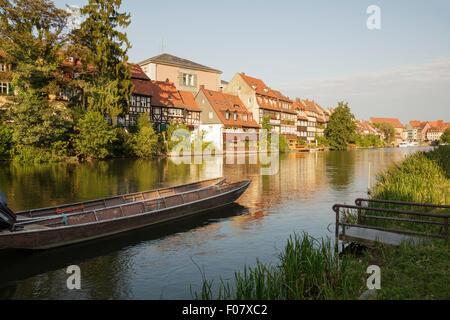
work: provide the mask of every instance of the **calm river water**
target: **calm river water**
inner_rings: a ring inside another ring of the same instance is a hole
[[[372,184],[376,174],[402,160],[408,154],[423,149],[417,148],[401,149],[381,149],[340,152],[294,153],[280,157],[278,174],[261,177],[261,166],[257,164],[227,164],[223,158],[205,160],[203,164],[177,165],[169,160],[133,160],[123,159],[89,164],[75,165],[59,164],[46,166],[26,167],[0,162],[0,188],[7,195],[10,207],[15,211],[62,204],[175,185],[221,176],[231,180],[250,178],[254,181],[247,192],[233,205],[192,218],[153,227],[85,244],[41,252],[0,252],[0,299],[191,299],[190,285],[194,291],[199,289],[202,282],[202,269],[208,279],[232,278],[236,269],[255,264],[257,259],[269,263],[275,263],[290,234],[306,232],[316,237],[333,237],[333,221],[335,217],[331,209],[335,203],[353,204],[356,198],[367,196],[370,163]],[[66,268],[72,264],[81,267],[82,290],[68,291]]]

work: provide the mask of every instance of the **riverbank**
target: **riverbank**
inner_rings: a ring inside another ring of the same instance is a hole
[[[368,276],[366,272],[368,265],[378,265],[381,269],[381,289],[377,293],[377,299],[450,299],[448,261],[450,261],[450,252],[448,244],[440,240],[434,240],[415,246],[404,244],[396,248],[380,246],[367,250],[349,250],[340,258],[339,266],[330,240],[316,240],[306,234],[291,236],[282,252],[276,265],[268,265],[258,262],[255,268],[246,267],[243,271],[237,271],[233,280],[207,280],[205,276],[201,291],[192,291],[193,298],[206,300],[215,299],[245,300],[258,299],[357,299],[367,290],[366,281]],[[442,147],[433,151],[416,153],[378,177],[378,182],[372,190],[372,197],[379,199],[425,202],[439,204],[449,204],[449,181],[450,147]]]

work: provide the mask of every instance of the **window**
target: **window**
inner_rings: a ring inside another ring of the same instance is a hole
[[[225,114],[225,119],[228,120],[229,120],[230,116],[230,112],[229,114],[228,110]]]
[[[6,65],[2,64],[0,64],[0,72],[6,72],[7,70]]]
[[[0,94],[8,94],[8,90],[9,88],[8,83],[0,83]]]
[[[233,117],[234,121],[237,121],[238,116],[236,112],[233,114]]]
[[[245,121],[246,123],[247,119],[247,115],[243,115],[242,117],[244,122]]]
[[[183,74],[183,85],[186,86],[194,87],[195,86],[195,82],[194,75],[188,74]]]
[[[213,112],[209,112],[209,119],[212,120],[213,118]]]

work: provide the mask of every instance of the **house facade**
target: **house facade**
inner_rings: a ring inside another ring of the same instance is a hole
[[[203,85],[209,90],[218,91],[222,85],[221,79],[222,71],[211,68],[186,59],[181,58],[168,54],[162,54],[148,59],[140,63],[139,64],[147,76],[154,81],[166,81],[166,78],[175,85],[178,90],[191,92],[195,95],[199,90],[201,85]]]
[[[11,71],[11,67],[12,66],[7,63],[7,58],[6,53],[0,50],[0,106],[2,106],[5,102],[6,104],[6,96],[11,95],[14,93],[13,87],[11,85],[12,75]]]
[[[206,141],[212,141],[219,150],[236,150],[240,148],[249,148],[250,141],[258,141],[259,126],[253,117],[253,115],[245,106],[238,96],[218,91],[209,90],[202,86],[195,99],[201,110],[201,118],[200,132],[204,132]]]
[[[296,148],[297,140],[297,128],[296,124],[297,118],[297,112],[294,108],[294,101],[283,95],[280,91],[272,90],[272,91],[278,99],[278,105],[280,109],[281,113],[280,118],[280,133],[285,136],[289,147],[292,150]]]
[[[302,140],[307,141],[308,135],[308,119],[306,115],[306,109],[299,98],[296,98],[293,107],[297,112],[297,119],[296,123],[297,131],[297,140],[302,137]]]
[[[200,125],[200,115],[201,111],[196,102],[192,92],[177,90],[175,84],[167,80],[165,81],[155,81],[151,80],[151,87],[152,94],[151,103],[151,121],[155,126],[158,131],[165,131],[169,124],[184,124],[192,130],[194,134],[198,133]]]
[[[297,143],[298,133],[297,125],[298,113],[294,106],[294,101],[285,96],[281,92],[272,89],[265,84],[263,80],[248,76],[244,73],[237,73],[224,90],[225,93],[236,95],[241,99],[245,106],[253,115],[253,117],[260,127],[262,125],[265,118],[269,118],[269,123],[272,128],[272,133],[276,133],[281,134],[286,137],[289,146],[292,150]]]
[[[132,96],[130,100],[129,107],[129,111],[127,115],[123,118],[118,119],[119,123],[128,127],[128,126],[137,124],[137,120],[140,115],[145,114],[151,115],[151,99],[153,94],[152,90],[152,86],[150,78],[145,74],[139,65],[135,64],[131,64],[131,74],[133,86],[134,87]]]

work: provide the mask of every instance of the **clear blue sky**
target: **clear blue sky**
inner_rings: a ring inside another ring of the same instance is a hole
[[[263,79],[269,86],[280,90],[291,98],[299,97],[313,99],[325,107],[336,106],[337,102],[343,100],[348,101],[356,116],[361,119],[367,119],[372,116],[383,117],[397,117],[404,123],[410,120],[429,120],[442,119],[450,122],[450,0],[412,1],[401,0],[389,1],[362,0],[322,1],[208,0],[166,1],[123,0],[122,11],[131,12],[132,23],[126,31],[133,47],[129,53],[131,61],[138,62],[161,53],[161,43],[164,38],[165,52],[188,59],[223,71],[223,79],[229,81],[237,71]],[[369,16],[366,12],[369,5],[378,5],[381,9],[381,30],[371,31],[367,29],[366,22]],[[88,0],[55,0],[56,6],[63,8],[66,4],[83,6]]]

